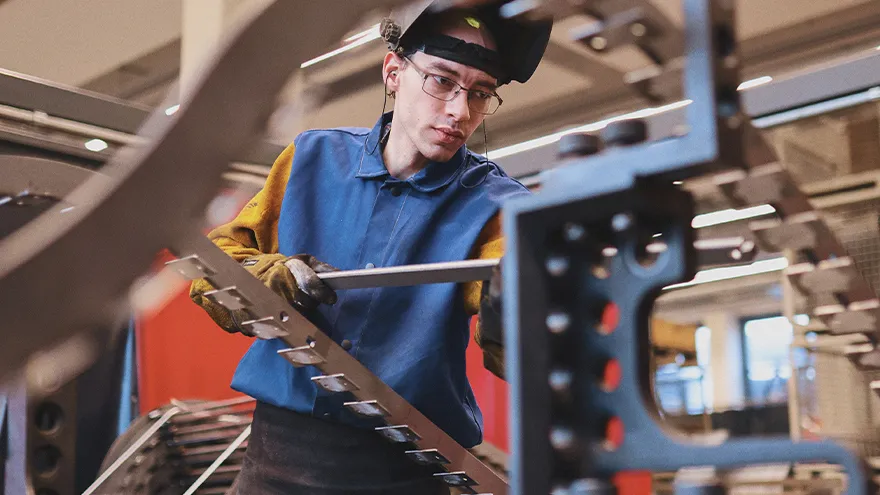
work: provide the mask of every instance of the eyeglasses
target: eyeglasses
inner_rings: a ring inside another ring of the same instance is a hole
[[[454,81],[444,76],[425,72],[413,63],[411,59],[404,57],[410,64],[413,68],[423,79],[423,91],[430,96],[443,101],[450,101],[457,97],[464,90],[467,94],[468,107],[474,112],[485,115],[493,115],[504,101],[495,92],[489,92],[481,90],[465,88]]]

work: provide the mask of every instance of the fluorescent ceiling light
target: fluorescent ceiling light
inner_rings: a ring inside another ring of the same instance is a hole
[[[376,24],[365,30],[355,34],[345,39],[343,43],[349,43],[359,39],[373,34],[379,28],[379,24]]]
[[[745,81],[740,84],[736,90],[741,91],[759,86],[770,82],[774,79],[770,76],[764,76]]]
[[[170,116],[174,114],[179,110],[180,106],[179,104],[175,104],[165,109],[165,115]]]
[[[561,137],[568,134],[586,132],[594,132],[602,129],[611,123],[622,120],[645,118],[669,111],[684,107],[692,103],[692,100],[683,100],[659,107],[652,107],[643,109],[563,131],[555,133],[491,151],[487,154],[494,160],[539,147],[559,141]]]
[[[687,287],[700,284],[738,278],[765,273],[784,270],[788,265],[788,260],[784,257],[779,257],[755,262],[747,265],[709,269],[697,272],[696,276],[691,281],[672,285],[665,287],[664,290]]]
[[[776,210],[770,205],[761,205],[737,210],[735,209],[727,209],[695,216],[692,221],[692,228],[701,228],[737,221],[748,219],[769,214],[775,213]]]
[[[96,138],[91,140],[84,143],[85,148],[91,151],[95,152],[99,152],[104,150],[108,148],[108,144],[104,141]]]
[[[345,52],[374,40],[380,38],[379,28],[379,24],[375,24],[369,29],[345,39],[345,43],[342,47],[310,60],[301,64],[301,68],[305,68]]]

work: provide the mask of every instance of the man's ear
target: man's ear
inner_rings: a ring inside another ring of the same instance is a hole
[[[395,93],[398,91],[400,83],[400,75],[405,63],[404,59],[394,52],[388,52],[383,60],[382,77],[386,88],[386,92]]]

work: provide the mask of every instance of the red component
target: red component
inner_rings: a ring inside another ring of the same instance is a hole
[[[623,444],[624,440],[624,423],[617,417],[611,417],[606,424],[605,431],[605,436],[604,447],[609,450],[615,450]]]
[[[612,358],[607,361],[604,367],[602,377],[601,388],[606,392],[611,392],[617,389],[621,382],[622,378],[622,369],[618,361]]]
[[[599,332],[606,335],[611,333],[618,327],[620,320],[620,312],[618,306],[612,302],[608,302],[603,309],[600,322],[599,329],[598,327]]]
[[[616,487],[618,495],[650,495],[652,492],[652,475],[650,471],[629,471],[617,473],[612,479],[612,482]]]

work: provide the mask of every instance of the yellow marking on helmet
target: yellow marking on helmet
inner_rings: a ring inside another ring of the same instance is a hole
[[[473,17],[467,16],[469,17],[465,17],[466,22],[472,27],[476,29],[480,29],[481,24],[479,20]]]

